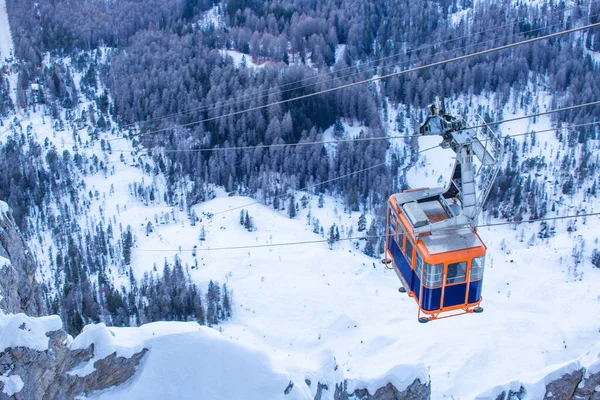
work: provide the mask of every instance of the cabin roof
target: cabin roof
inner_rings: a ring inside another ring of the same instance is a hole
[[[458,250],[478,247],[482,246],[482,243],[477,235],[469,228],[461,228],[456,230],[435,232],[428,236],[421,237],[422,241],[431,255],[454,251]]]
[[[396,201],[396,207],[404,213],[409,223],[415,228],[424,224],[427,219],[429,223],[439,222],[452,217],[439,201],[439,194],[443,192],[443,188],[432,188],[430,189],[422,189],[400,193],[392,195]],[[435,231],[429,235],[419,237],[431,256],[443,253],[466,249],[481,247],[483,244],[477,234],[469,227],[455,228],[457,229]],[[452,203],[448,205],[452,209],[454,205]]]

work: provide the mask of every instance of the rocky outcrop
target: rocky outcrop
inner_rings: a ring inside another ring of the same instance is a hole
[[[38,316],[46,313],[45,306],[42,300],[41,289],[35,279],[36,263],[6,203],[0,201],[0,309],[12,313],[24,312],[32,316]]]
[[[581,382],[577,386],[574,394],[572,397],[573,400],[600,400],[600,371],[594,374],[589,374],[589,376],[583,378]]]
[[[114,353],[94,363],[94,371],[84,376],[78,376],[68,372],[89,360],[94,356],[94,344],[85,349],[70,349],[68,345],[70,338],[63,329],[45,334],[49,338],[48,349],[44,351],[39,351],[26,347],[10,347],[0,354],[0,375],[9,374],[19,376],[23,383],[23,387],[11,396],[7,395],[4,390],[4,383],[0,382],[0,400],[9,399],[29,400],[60,399],[72,399],[80,395],[87,395],[95,391],[120,385],[132,377],[135,373],[137,367],[147,350],[145,349],[135,354],[130,358],[119,357]]]
[[[575,391],[578,385],[581,381],[584,373],[583,369],[579,369],[574,371],[569,374],[565,374],[560,378],[551,382],[546,385],[546,391],[545,398],[566,399],[571,399],[574,397]]]
[[[569,400],[600,400],[600,391],[598,390],[600,383],[600,371],[596,373],[586,375],[586,369],[582,368],[571,372],[563,374],[560,378],[554,380],[546,384],[545,389],[544,399]],[[518,391],[504,391],[497,396],[496,400],[506,400],[523,399],[526,397],[527,391],[524,386],[520,386]]]
[[[396,388],[393,384],[389,383],[385,386],[380,388],[372,395],[365,389],[357,389],[347,399],[352,400],[427,400],[431,398],[431,390],[430,383],[425,384],[421,383],[419,379],[417,379],[405,389],[401,391]]]
[[[335,385],[334,400],[427,400],[431,399],[431,387],[429,382],[425,383],[421,383],[420,379],[415,379],[408,387],[402,390],[397,389],[393,384],[388,382],[385,386],[379,388],[372,394],[365,388],[355,389],[352,393],[348,393],[347,380],[340,384]],[[327,386],[319,383],[317,395],[314,400],[321,400],[323,389],[328,390]]]

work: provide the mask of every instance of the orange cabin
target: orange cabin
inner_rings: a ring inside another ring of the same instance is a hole
[[[450,217],[451,210],[446,210],[437,198],[430,197],[404,203],[404,198],[411,194],[418,199],[418,192],[427,189],[418,189],[392,195],[389,200],[386,248],[386,264],[390,262],[402,283],[401,292],[406,291],[419,305],[419,322],[425,322],[435,319],[467,313],[484,311],[480,306],[486,248],[473,227],[462,227],[432,233],[414,234],[410,216],[411,209],[418,208],[431,223],[441,221]]]

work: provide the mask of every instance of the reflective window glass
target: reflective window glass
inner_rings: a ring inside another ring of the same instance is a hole
[[[406,240],[406,252],[405,252],[408,263],[412,266],[413,248],[413,246],[411,241],[408,237]]]
[[[432,288],[441,286],[442,282],[443,268],[443,264],[437,264],[433,265],[426,263],[424,263],[425,268],[424,277],[423,281],[425,286]]]
[[[402,248],[403,248],[403,243],[402,241],[404,236],[403,232],[404,230],[400,224],[400,221],[397,221],[397,226],[396,241],[399,247]]]
[[[451,284],[464,282],[466,278],[466,274],[467,262],[459,262],[455,263],[452,263],[448,265],[446,281],[447,284]]]
[[[482,279],[483,275],[484,268],[485,256],[481,257],[472,259],[472,264],[470,278],[471,281],[476,281]]]
[[[422,274],[423,260],[421,255],[417,252],[416,255],[416,268],[415,270],[417,275],[419,279],[422,279]]]

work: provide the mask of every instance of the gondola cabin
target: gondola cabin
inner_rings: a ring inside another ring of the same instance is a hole
[[[460,203],[451,198],[445,198],[443,189],[430,189],[426,188],[407,191],[392,195],[389,200],[385,264],[394,269],[402,284],[401,292],[406,291],[416,302],[419,308],[418,318],[420,322],[473,312],[481,312],[483,272],[486,252],[486,248],[475,230],[470,225],[430,232],[416,233],[419,227],[451,219],[460,212]]]

